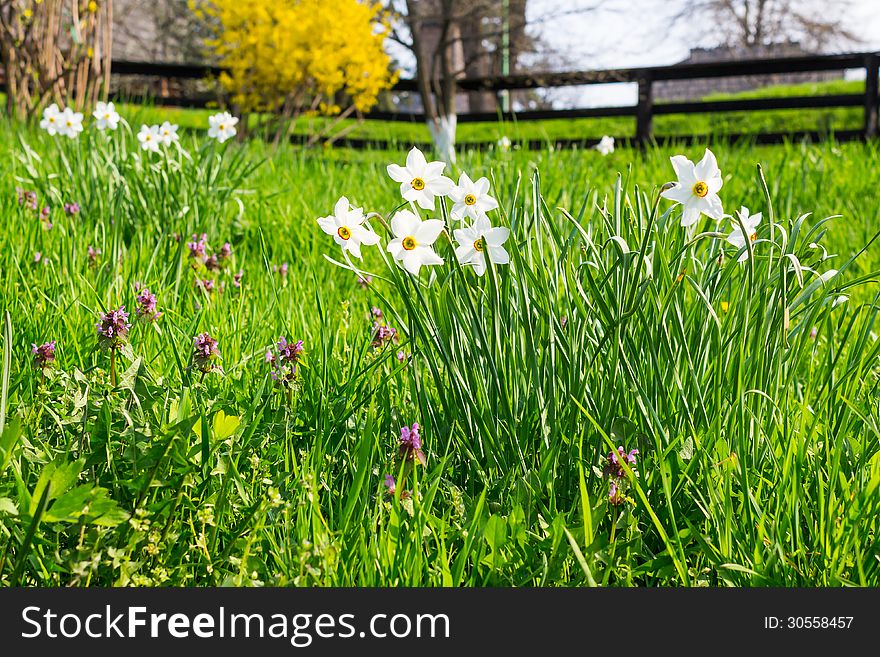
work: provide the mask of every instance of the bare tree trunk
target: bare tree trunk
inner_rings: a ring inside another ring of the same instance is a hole
[[[408,19],[412,38],[412,49],[416,58],[417,85],[421,96],[427,125],[436,151],[439,157],[448,163],[455,163],[455,141],[457,118],[455,103],[456,81],[456,72],[452,57],[452,48],[450,44],[450,32],[453,26],[453,12],[455,0],[439,0],[439,16],[432,17],[439,25],[439,36],[435,47],[425,42],[427,23],[423,10],[424,3],[417,0],[407,0]]]

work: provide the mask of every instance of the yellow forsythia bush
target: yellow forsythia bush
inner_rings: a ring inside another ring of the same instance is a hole
[[[218,57],[220,65],[227,69],[220,79],[232,102],[244,112],[267,111],[291,115],[310,110],[320,110],[332,114],[340,110],[335,101],[340,92],[348,97],[356,110],[364,112],[376,104],[378,93],[391,87],[396,80],[396,73],[390,70],[390,61],[382,46],[389,26],[382,20],[380,4],[356,0],[211,0],[195,4],[197,14],[211,26],[214,35],[206,44]]]

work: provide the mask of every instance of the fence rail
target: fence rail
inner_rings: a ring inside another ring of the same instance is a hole
[[[741,111],[791,110],[848,107],[864,107],[864,122],[861,131],[845,130],[834,134],[839,139],[870,139],[878,136],[878,77],[880,73],[880,52],[855,53],[683,64],[656,67],[510,75],[497,77],[463,78],[457,81],[457,90],[493,92],[615,83],[635,83],[639,86],[637,105],[556,110],[536,110],[507,112],[465,113],[458,116],[458,122],[481,122],[501,119],[521,121],[552,119],[633,117],[636,122],[635,136],[619,138],[622,142],[643,145],[654,140],[653,117],[660,115]],[[654,103],[654,83],[663,81],[849,70],[863,68],[866,72],[865,94],[849,94]],[[216,77],[223,71],[220,67],[202,65],[114,61],[111,68],[114,76],[143,76],[182,80],[195,80]],[[728,135],[728,138],[752,138],[761,142],[779,141],[786,138],[823,138],[820,132]],[[213,96],[190,97],[160,97],[154,99],[157,104],[190,107],[205,107],[213,101]],[[370,120],[424,122],[425,116],[417,113],[373,111],[363,116]],[[392,90],[402,92],[417,92],[415,80],[400,80]],[[709,135],[679,135],[671,138],[681,140],[705,139]],[[561,146],[587,142],[573,137],[555,142]],[[351,139],[344,142],[355,147],[359,143],[380,143]],[[534,140],[529,145],[547,146],[547,141]]]

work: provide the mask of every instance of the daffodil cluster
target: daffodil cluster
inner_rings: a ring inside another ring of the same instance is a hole
[[[751,245],[758,240],[757,230],[762,218],[762,213],[753,214],[743,205],[734,218],[725,214],[719,192],[723,186],[723,178],[715,155],[707,148],[700,163],[695,163],[681,154],[670,158],[678,179],[661,192],[661,196],[682,206],[681,227],[692,228],[703,215],[720,222],[726,218],[731,219],[732,227],[726,241],[739,249],[738,262],[745,262],[753,251]]]
[[[74,111],[69,107],[62,110],[54,103],[45,108],[39,127],[52,136],[58,135],[76,139],[84,130],[82,113]],[[159,125],[142,125],[136,136],[143,151],[159,152],[162,147],[169,147],[179,142],[178,125],[166,121]],[[222,143],[237,134],[238,119],[227,112],[221,112],[209,117],[207,133],[208,137]],[[113,102],[97,102],[92,114],[95,128],[100,131],[115,131],[123,120],[117,111]]]
[[[449,236],[445,217],[459,227],[451,230],[455,256],[462,266],[472,268],[477,275],[482,276],[490,262],[496,265],[509,264],[510,258],[504,246],[510,235],[508,227],[495,227],[487,214],[499,208],[498,202],[490,193],[490,183],[486,177],[473,180],[464,172],[456,183],[443,174],[446,164],[440,161],[428,162],[420,149],[412,148],[407,155],[405,165],[391,164],[387,167],[388,175],[400,185],[401,196],[411,207],[397,210],[390,219],[390,228],[377,213],[366,215],[362,208],[353,207],[345,196],[337,201],[333,214],[317,220],[322,230],[334,239],[346,255],[362,259],[361,246],[379,245],[381,238],[366,221],[373,216],[390,231],[390,239],[385,248],[395,261],[410,274],[418,277],[423,267],[443,265],[445,261],[436,251],[435,244],[442,234]],[[429,215],[438,211],[438,198],[441,205],[439,218]],[[451,206],[446,204],[445,198],[451,200]]]

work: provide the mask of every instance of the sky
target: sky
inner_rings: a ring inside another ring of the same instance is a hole
[[[529,0],[527,19],[535,24],[533,28],[558,56],[562,70],[575,70],[666,65],[678,62],[687,56],[691,47],[711,45],[705,41],[705,30],[698,25],[678,25],[672,33],[668,27],[671,17],[677,14],[687,0],[539,0]],[[635,105],[637,93],[635,85],[617,84],[561,89],[554,92],[555,103],[564,106]],[[847,5],[850,29],[862,39],[862,43],[842,47],[837,50],[880,50],[880,0],[850,0]],[[843,3],[838,0],[825,0],[828,12],[841,11]],[[596,6],[600,8],[591,11],[574,11]],[[858,77],[859,72],[852,72],[847,77]]]

